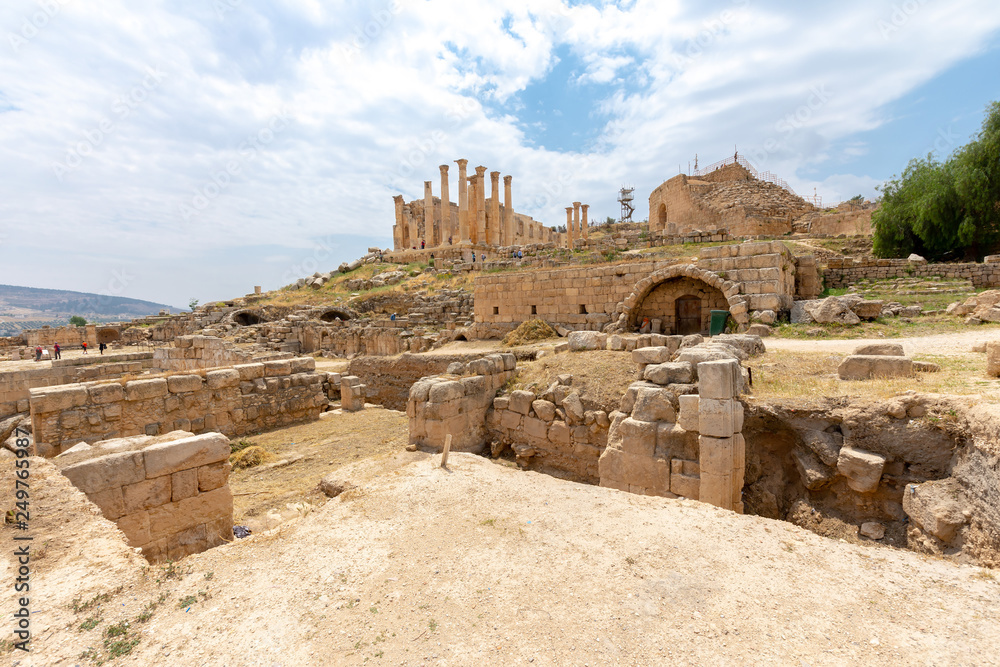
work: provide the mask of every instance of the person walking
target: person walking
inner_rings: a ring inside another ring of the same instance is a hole
[[[42,348],[40,345],[35,347],[35,360],[36,362],[41,360],[42,352]]]
[[[83,354],[86,355],[87,353],[87,344],[85,340],[82,344]]]
[[[106,343],[101,342],[100,344],[99,342],[99,351],[102,356],[104,352],[104,351],[107,347]]]
[[[54,343],[54,359],[61,359],[61,350],[60,346],[58,342]]]

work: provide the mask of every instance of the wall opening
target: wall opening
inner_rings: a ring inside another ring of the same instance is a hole
[[[658,214],[658,230],[665,230],[667,222],[667,210],[665,204],[661,203],[659,207]]]
[[[498,306],[494,306],[493,309],[493,315],[499,315],[499,308]]]
[[[536,305],[532,305],[531,308],[531,313],[532,315],[536,315],[537,313],[537,307]]]
[[[325,322],[344,321],[352,320],[351,314],[342,309],[329,309],[320,314],[320,319]]]
[[[121,335],[118,329],[109,327],[97,330],[97,340],[98,344],[102,343],[109,344],[120,340]]]
[[[583,314],[584,315],[588,314],[588,312],[585,304],[580,304],[579,307],[579,314]]]
[[[241,312],[233,315],[233,322],[241,326],[247,326],[259,324],[263,321],[261,317],[251,312]]]
[[[729,310],[729,304],[721,290],[699,279],[683,276],[677,276],[663,281],[652,288],[636,305],[629,323],[630,328],[637,329],[644,319],[660,320],[662,333],[681,335],[707,332],[710,324],[711,310]]]

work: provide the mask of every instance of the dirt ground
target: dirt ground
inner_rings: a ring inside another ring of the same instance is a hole
[[[178,566],[144,568],[140,559],[113,542],[111,524],[85,511],[63,516],[63,509],[79,509],[83,496],[60,480],[40,490],[38,532],[51,529],[49,550],[35,575],[36,652],[13,665],[95,664],[100,658],[79,659],[89,646],[102,651],[102,634],[128,619],[127,638],[139,641],[112,665],[313,665],[392,664],[489,665],[830,664],[997,664],[1000,645],[1000,585],[988,571],[926,558],[910,552],[848,544],[823,538],[785,523],[733,514],[691,501],[643,497],[522,472],[470,455],[452,455],[447,471],[438,466],[439,457],[416,452],[354,465],[341,473],[360,486],[283,527],[187,558]],[[4,577],[11,578],[11,532],[4,529]],[[96,628],[79,628],[96,614]],[[153,605],[145,623],[136,619]]]

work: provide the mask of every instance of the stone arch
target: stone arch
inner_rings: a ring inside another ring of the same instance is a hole
[[[714,272],[708,271],[691,264],[669,266],[655,271],[638,282],[631,293],[618,306],[616,310],[620,315],[614,328],[620,331],[630,331],[638,328],[638,316],[644,300],[658,287],[665,282],[681,278],[688,278],[702,282],[722,293],[729,306],[729,312],[740,329],[744,329],[748,322],[747,309],[744,297],[739,294],[739,285],[731,281],[727,281]]]
[[[328,308],[319,314],[320,320],[331,323],[335,321],[348,321],[354,319],[357,315],[352,311],[345,308]]]
[[[107,344],[119,341],[121,337],[121,333],[119,329],[114,327],[104,327],[106,328],[101,328],[96,331],[97,341],[98,344],[102,343]]]
[[[233,323],[242,326],[249,326],[259,324],[264,321],[260,314],[249,310],[243,310],[232,314],[231,318]]]

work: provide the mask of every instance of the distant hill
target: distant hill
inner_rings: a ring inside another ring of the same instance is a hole
[[[20,315],[28,320],[68,319],[70,315],[79,315],[91,320],[127,319],[157,314],[163,309],[175,314],[181,310],[167,305],[136,299],[70,291],[6,285],[0,285],[0,316]]]

